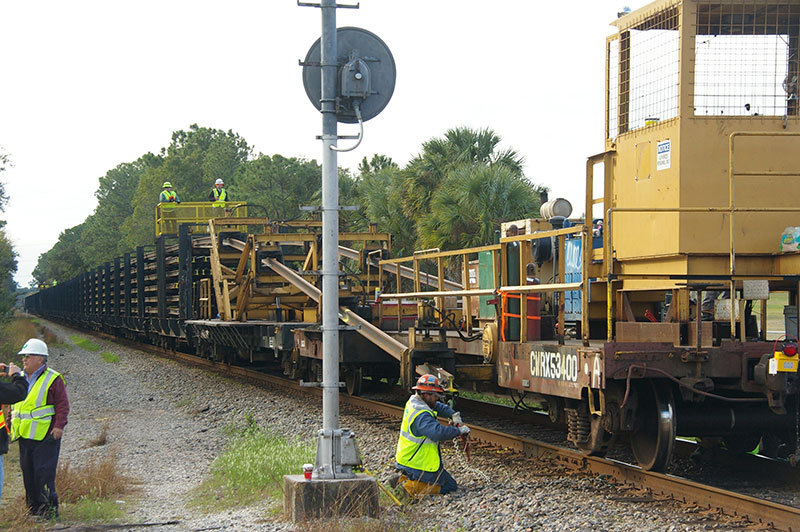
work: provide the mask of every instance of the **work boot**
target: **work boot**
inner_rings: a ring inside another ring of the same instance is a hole
[[[402,474],[402,473],[397,472],[392,474],[387,478],[386,482],[391,488],[395,488]]]

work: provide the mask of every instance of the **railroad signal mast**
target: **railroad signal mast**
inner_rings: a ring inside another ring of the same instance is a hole
[[[302,65],[304,86],[309,98],[322,115],[322,207],[322,320],[323,342],[323,429],[319,432],[314,479],[353,478],[352,466],[360,465],[360,457],[353,432],[339,427],[339,300],[338,234],[339,228],[338,176],[337,152],[354,150],[360,143],[363,135],[363,122],[377,115],[387,104],[393,92],[396,74],[394,60],[388,48],[377,36],[361,28],[336,28],[336,8],[358,8],[357,5],[338,5],[335,0],[321,0],[320,4],[302,3],[298,1],[299,6],[320,8],[322,17],[322,38],[312,45]],[[338,136],[337,122],[358,123],[360,128],[359,136]],[[356,144],[349,148],[338,148],[338,139],[356,139]]]

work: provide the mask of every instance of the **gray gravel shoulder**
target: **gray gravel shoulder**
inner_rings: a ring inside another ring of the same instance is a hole
[[[291,524],[284,522],[273,501],[244,508],[205,514],[187,506],[190,491],[204,480],[215,457],[223,451],[227,438],[221,429],[250,415],[260,424],[291,437],[313,438],[321,424],[321,406],[286,394],[244,383],[97,338],[91,340],[120,357],[119,363],[107,363],[98,355],[70,344],[69,335],[89,336],[49,322],[45,325],[58,335],[63,346],[54,348],[49,364],[65,376],[71,404],[70,420],[64,435],[61,458],[77,467],[113,450],[125,471],[139,482],[141,495],[120,503],[125,511],[124,523],[179,522],[173,525],[146,528],[159,531],[189,531],[212,530],[260,531],[294,530]],[[742,530],[746,525],[723,516],[622,489],[605,479],[578,475],[507,455],[475,449],[469,466],[450,443],[442,451],[448,469],[459,482],[460,490],[448,496],[426,498],[407,511],[430,530],[535,531],[623,531],[642,530],[665,531]],[[370,424],[343,409],[340,426],[355,430],[366,466],[385,475],[391,472],[398,427]],[[108,445],[92,448],[88,443],[106,429]],[[392,520],[397,509],[387,508],[385,512]]]

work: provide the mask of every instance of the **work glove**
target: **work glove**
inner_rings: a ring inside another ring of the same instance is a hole
[[[457,427],[459,430],[461,435],[466,435],[470,433],[470,430],[468,426],[463,424],[462,424]]]
[[[460,412],[455,412],[452,416],[451,418],[452,424],[458,426],[458,425],[462,425],[463,423]]]

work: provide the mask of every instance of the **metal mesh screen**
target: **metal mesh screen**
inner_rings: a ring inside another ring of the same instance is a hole
[[[607,54],[608,76],[607,111],[607,134],[608,138],[615,138],[618,133],[618,115],[619,93],[619,39],[613,39],[608,42]]]
[[[620,33],[618,42],[617,91],[616,117],[611,103],[612,91],[609,89],[609,137],[656,122],[677,116],[678,107],[679,51],[679,9],[677,5],[649,16],[633,27]],[[609,86],[614,82],[613,66],[609,49]],[[616,132],[611,126],[616,122]]]
[[[797,114],[798,34],[800,7],[797,2],[766,0],[755,0],[747,2],[703,2],[698,4],[695,61],[694,111],[696,116],[793,116]]]

